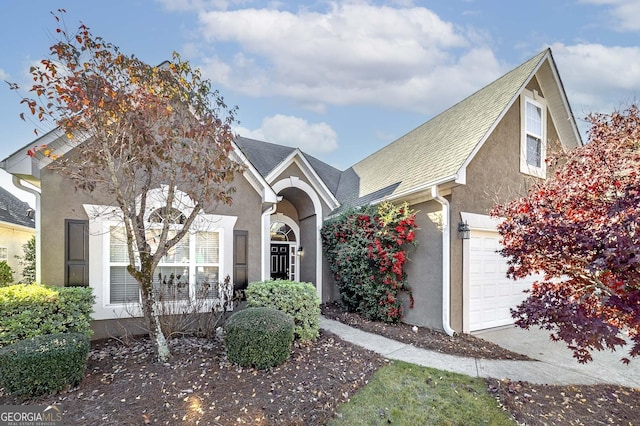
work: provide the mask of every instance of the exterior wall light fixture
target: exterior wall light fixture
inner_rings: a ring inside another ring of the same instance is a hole
[[[464,240],[469,239],[470,237],[470,228],[467,222],[460,222],[458,225],[458,229],[459,237]]]

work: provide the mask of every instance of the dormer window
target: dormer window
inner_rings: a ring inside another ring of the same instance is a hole
[[[532,92],[527,90],[523,94],[521,100],[521,125],[522,133],[521,138],[520,171],[526,174],[546,179],[546,105],[544,99],[539,95],[537,91]]]

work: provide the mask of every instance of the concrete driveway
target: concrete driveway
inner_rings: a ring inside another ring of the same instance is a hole
[[[581,383],[611,383],[636,388],[640,388],[640,358],[631,358],[631,363],[627,366],[619,360],[628,354],[629,346],[616,352],[604,351],[592,353],[593,361],[586,364],[579,364],[570,351],[563,342],[554,342],[549,337],[549,332],[537,329],[525,330],[515,327],[506,327],[498,329],[473,333],[475,336],[497,344],[504,348],[526,355],[549,366],[542,369],[542,374],[546,370],[551,375],[557,375],[558,368],[566,371],[568,382]],[[566,380],[558,380],[559,383]]]

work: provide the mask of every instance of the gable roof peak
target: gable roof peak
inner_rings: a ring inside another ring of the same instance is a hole
[[[353,187],[357,183],[358,190],[355,198],[361,198],[384,190],[385,196],[392,199],[403,194],[408,194],[435,183],[463,179],[459,174],[464,172],[464,167],[520,94],[524,88],[547,60],[555,71],[550,48],[546,48],[515,68],[399,138],[356,164],[350,170],[353,175],[348,186]],[[556,85],[562,85],[555,73]]]

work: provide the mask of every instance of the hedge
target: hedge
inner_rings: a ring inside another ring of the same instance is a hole
[[[89,336],[92,332],[90,327],[91,315],[93,311],[94,298],[91,288],[81,287],[50,287],[37,284],[23,285],[21,284],[0,288],[0,348],[24,339],[40,335],[68,332],[77,332]]]
[[[84,375],[90,344],[88,335],[77,333],[58,333],[38,336],[20,341],[0,349],[0,383],[7,392],[22,397],[35,397],[56,392],[64,389],[69,386],[75,386],[79,384]]]
[[[246,290],[247,305],[253,307],[270,307],[284,312],[293,318],[295,325],[294,331],[297,338],[304,341],[309,340],[315,340],[319,334],[319,328],[320,302],[314,285],[310,283],[284,280],[271,280],[273,281],[254,282],[249,284]]]

